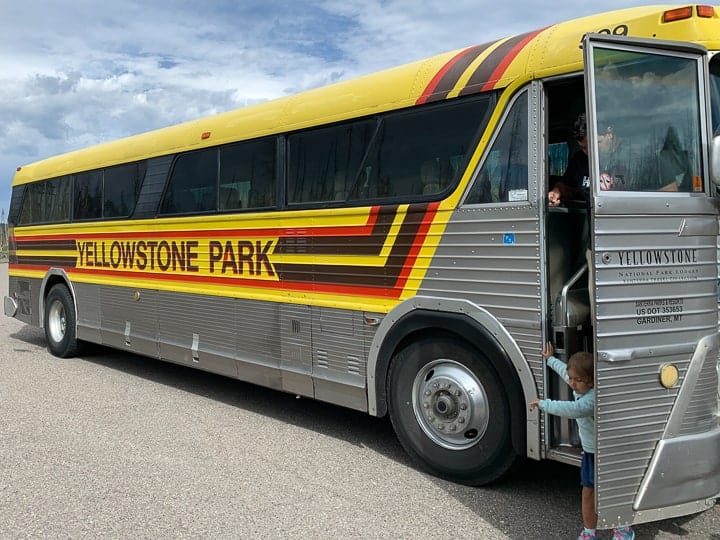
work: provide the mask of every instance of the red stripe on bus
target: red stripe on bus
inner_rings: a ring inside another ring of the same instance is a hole
[[[529,33],[511,49],[507,55],[501,60],[488,78],[488,82],[482,86],[480,92],[491,90],[494,88],[496,82],[499,80],[510,64],[527,44],[530,41],[547,28],[547,27]]]
[[[427,234],[439,207],[439,202],[428,204],[428,207],[419,227],[416,235],[397,280],[394,289],[400,291],[404,289],[410,274],[415,265],[416,260],[422,246],[424,245]]]
[[[122,277],[171,282],[183,282],[235,286],[245,286],[260,289],[278,290],[286,292],[313,292],[363,297],[371,297],[397,299],[401,295],[402,289],[356,285],[327,284],[308,282],[282,282],[244,278],[209,276],[196,276],[185,274],[171,274],[149,273],[137,271],[105,270],[100,270],[80,268],[66,268],[68,275],[77,274],[114,277]],[[10,263],[9,270],[28,270],[46,272],[51,268],[47,266],[15,265]],[[284,298],[278,298],[279,302]]]
[[[371,210],[365,225],[348,225],[325,227],[320,226],[314,227],[226,229],[215,229],[202,231],[182,230],[153,232],[148,230],[136,232],[81,233],[50,235],[35,235],[15,238],[16,243],[52,240],[58,241],[82,239],[147,239],[149,235],[160,238],[199,238],[220,236],[225,237],[293,237],[312,236],[316,237],[329,236],[366,236],[371,234],[378,218],[380,207],[375,205]]]
[[[447,72],[451,70],[453,66],[463,58],[463,57],[477,49],[477,47],[473,46],[462,51],[445,64],[437,73],[430,82],[421,96],[416,102],[417,105],[426,103],[430,97],[435,91]]]

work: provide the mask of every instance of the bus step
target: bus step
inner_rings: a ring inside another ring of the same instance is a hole
[[[547,458],[556,461],[573,465],[580,466],[581,462],[581,448],[566,446],[556,446],[549,449],[547,453]]]

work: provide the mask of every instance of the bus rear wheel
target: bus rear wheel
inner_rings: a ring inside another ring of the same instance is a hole
[[[511,437],[509,404],[501,381],[486,355],[461,341],[447,337],[434,337],[414,342],[403,349],[393,358],[388,378],[388,404],[392,424],[403,447],[425,470],[444,479],[468,485],[482,485],[494,481],[509,469],[515,458]]]
[[[77,354],[79,346],[76,334],[76,318],[74,301],[67,287],[58,283],[51,288],[45,300],[44,321],[44,329],[49,351],[55,356],[63,358],[71,357]]]

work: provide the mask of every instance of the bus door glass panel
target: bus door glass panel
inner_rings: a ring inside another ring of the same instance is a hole
[[[590,140],[595,139],[594,156],[595,183],[597,191],[670,192],[700,193],[705,191],[702,152],[702,124],[703,114],[697,56],[670,55],[645,51],[595,47],[593,51],[594,107],[592,116],[596,131],[588,133]]]

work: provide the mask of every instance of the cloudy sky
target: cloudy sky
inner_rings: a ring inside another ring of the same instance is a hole
[[[601,4],[575,0],[546,0],[542,4],[523,0],[491,3],[483,0],[209,0],[202,2],[183,0],[65,0],[0,0],[0,207],[7,215],[12,179],[16,167],[63,152],[267,100],[448,51],[596,12],[649,3],[635,0],[607,0]]]

